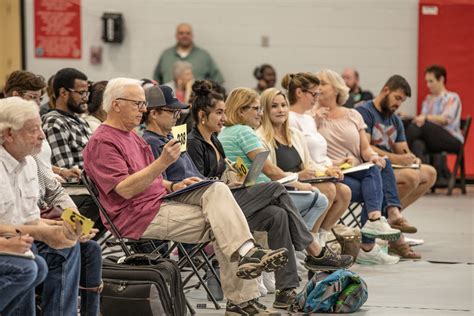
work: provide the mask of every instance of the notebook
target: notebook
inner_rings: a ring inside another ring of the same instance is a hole
[[[300,182],[305,183],[317,183],[330,182],[334,182],[338,181],[338,178],[331,176],[321,176],[323,177],[311,178],[313,179],[300,180]]]
[[[197,189],[202,187],[210,185],[219,180],[202,180],[204,181],[197,182],[185,187],[185,188],[172,192],[164,196],[162,199],[166,199],[174,197]]]
[[[374,166],[374,164],[370,162],[366,162],[361,164],[360,164],[356,166],[346,169],[342,170],[342,173],[345,174],[356,172],[369,169],[370,167]]]

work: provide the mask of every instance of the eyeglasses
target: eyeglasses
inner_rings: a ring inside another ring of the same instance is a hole
[[[307,90],[303,90],[303,92],[311,94],[313,98],[317,97],[321,94],[318,92],[314,92]]]
[[[253,110],[257,112],[258,113],[264,112],[263,111],[262,107],[258,106],[247,106],[245,107],[244,108]]]
[[[180,115],[182,111],[180,110],[174,110],[170,109],[162,108],[163,111],[170,113],[172,113],[173,117],[174,118],[178,118]]]
[[[44,96],[42,95],[37,95],[32,92],[24,92],[21,94],[24,99],[29,100],[34,100],[38,104],[42,103],[44,99]]]
[[[121,100],[131,102],[136,106],[138,110],[146,109],[148,105],[148,102],[146,101],[134,100],[123,98],[119,98],[115,99],[118,101]]]
[[[81,98],[88,98],[90,94],[90,92],[88,91],[77,91],[73,89],[68,89],[69,91],[79,94]]]

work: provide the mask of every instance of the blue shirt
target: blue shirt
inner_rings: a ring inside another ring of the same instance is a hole
[[[382,113],[377,110],[372,100],[359,105],[355,108],[362,116],[367,126],[366,131],[371,137],[371,145],[374,145],[383,150],[389,152],[393,152],[393,147],[395,143],[402,142],[406,142],[405,131],[401,120],[398,115],[394,114],[387,116],[383,116]]]
[[[173,182],[177,182],[181,181],[186,178],[191,177],[198,177],[202,179],[204,177],[198,170],[190,157],[187,152],[183,152],[180,156],[176,162],[172,164],[167,168],[163,174],[163,177],[168,180]],[[159,135],[149,130],[145,130],[143,137],[147,143],[151,146],[151,149],[156,160],[159,157],[162,151],[163,145],[173,138],[170,133],[167,137]]]

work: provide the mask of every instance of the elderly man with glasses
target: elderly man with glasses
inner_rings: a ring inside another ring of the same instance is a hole
[[[84,168],[97,186],[99,199],[122,235],[128,238],[135,239],[143,237],[191,243],[203,242],[212,238],[214,249],[223,275],[233,275],[232,278],[222,278],[223,291],[226,297],[234,306],[243,304],[247,315],[266,315],[271,314],[254,300],[259,296],[258,291],[243,291],[245,280],[258,277],[262,271],[274,271],[285,265],[288,259],[288,251],[284,248],[273,250],[265,249],[256,246],[243,213],[226,184],[219,182],[210,182],[172,197],[166,198],[167,193],[177,191],[202,180],[195,177],[173,182],[163,179],[162,173],[180,157],[179,141],[172,139],[163,148],[161,155],[156,159],[147,143],[133,131],[140,124],[147,105],[144,92],[138,80],[123,78],[117,78],[110,80],[104,93],[103,107],[107,114],[107,119],[94,133],[84,151]],[[177,117],[180,105],[166,101],[171,95],[163,96],[166,111],[161,114]],[[169,120],[171,125],[175,118]]]

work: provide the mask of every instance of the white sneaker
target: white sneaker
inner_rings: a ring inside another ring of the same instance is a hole
[[[258,285],[258,289],[260,293],[260,296],[264,297],[265,296],[266,296],[268,292],[266,287],[265,286],[263,281],[263,277],[261,276],[260,276],[256,278]]]
[[[415,246],[422,245],[424,244],[424,240],[422,239],[418,239],[405,237],[405,241],[408,245],[412,247]]]
[[[367,220],[364,226],[361,230],[362,235],[366,237],[374,239],[379,238],[384,240],[395,241],[399,239],[401,233],[400,230],[391,228],[387,221],[385,217],[381,216],[379,220],[373,221]]]
[[[399,262],[400,258],[396,256],[389,255],[383,252],[381,248],[377,244],[376,243],[371,251],[367,252],[361,248],[357,257],[356,262],[360,264],[367,265],[376,265],[374,264],[382,265],[395,264]]]
[[[266,289],[268,294],[274,293],[275,291],[275,277],[274,272],[264,272],[266,271],[262,272],[263,281],[263,285],[264,285]]]

